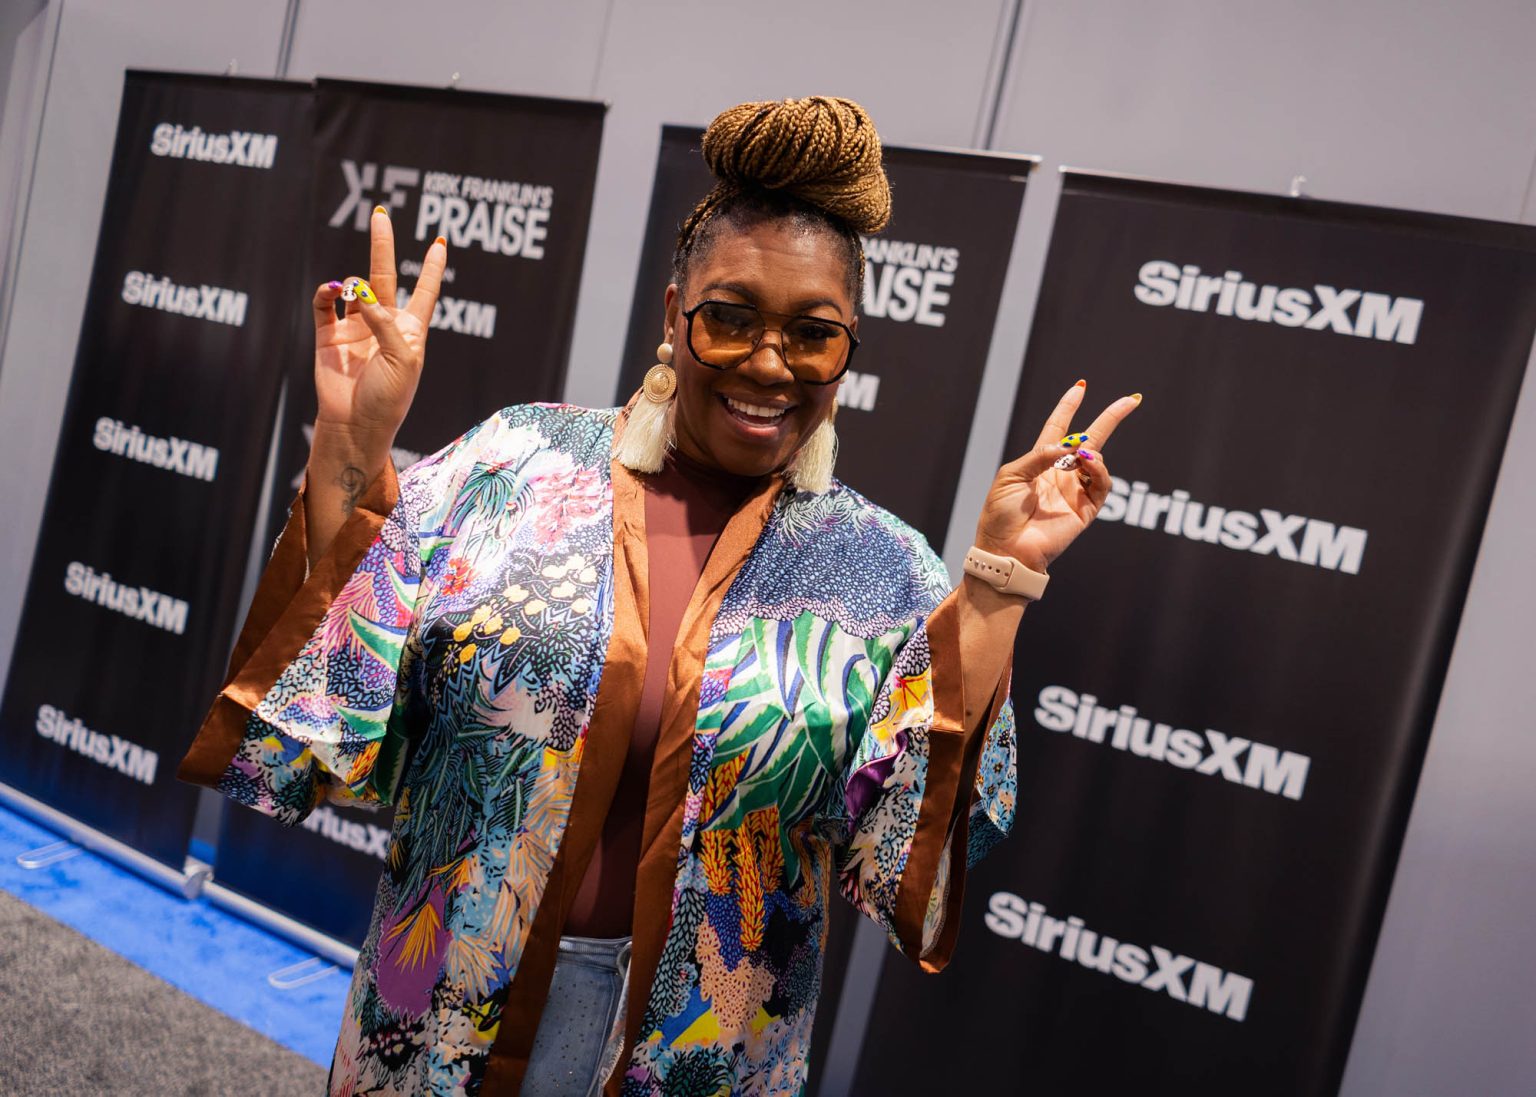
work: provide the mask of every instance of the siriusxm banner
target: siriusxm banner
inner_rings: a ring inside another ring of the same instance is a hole
[[[1020,719],[1016,833],[971,874],[960,946],[952,967],[934,979],[888,962],[862,1053],[856,1092],[945,1092],[961,1046],[968,1092],[1310,1095],[1336,1091],[1536,322],[1536,230],[1514,225],[1074,174],[1066,176],[1007,452],[1025,451],[1060,392],[1085,376],[1091,408],[1138,390],[1146,402],[1106,450],[1115,484],[1096,524],[1057,566],[1050,592],[1023,619],[1012,686]],[[892,1054],[878,1034],[902,1032],[902,1054]]]
[[[297,248],[252,247],[253,233],[271,241],[302,239],[310,165],[310,89],[303,85],[129,71],[126,78],[103,218],[66,410],[0,721],[0,780],[179,870],[185,857],[198,790],[175,779],[175,762],[219,683],[238,607],[245,545],[253,525],[275,409],[295,290],[305,276]]]
[[[837,477],[913,524],[942,551],[1031,161],[1023,158],[885,146],[884,154],[894,197],[893,217],[884,233],[865,240],[867,272],[858,333],[861,344],[839,392]],[[700,129],[666,125],[663,134],[617,399],[624,403],[656,360],[653,353],[663,334],[663,294],[669,282],[678,227],[714,182],[699,153]]]
[[[280,531],[306,464],[315,408],[309,294],[321,281],[368,274],[370,216],[378,204],[391,211],[400,271],[400,304],[408,298],[427,246],[439,234],[448,242],[448,264],[428,343],[426,374],[396,441],[395,464],[401,469],[444,445],[504,405],[561,399],[593,191],[605,107],[596,103],[322,80],[315,85],[315,144],[307,274],[297,280],[290,315],[304,350],[291,356],[279,451],[279,478],[268,519],[268,544]],[[287,830],[258,813],[227,804],[215,872],[219,882],[343,941],[359,945],[366,931],[391,815],[351,806],[317,808],[301,829]]]

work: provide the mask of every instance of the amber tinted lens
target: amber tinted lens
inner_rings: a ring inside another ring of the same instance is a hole
[[[754,306],[718,301],[705,301],[694,310],[690,330],[690,346],[696,359],[703,364],[716,368],[729,369],[741,364],[756,350],[764,335],[765,325],[761,314]],[[782,331],[782,350],[788,367],[799,379],[815,383],[828,383],[837,378],[845,368],[852,345],[850,332],[840,324],[811,317],[797,317],[786,323]]]
[[[756,309],[749,306],[710,301],[704,304],[696,311],[691,333],[691,349],[701,363],[721,368],[736,366],[753,352],[763,332],[763,321]]]
[[[850,346],[848,331],[839,324],[818,320],[812,317],[800,317],[785,325],[784,334],[788,365],[797,376],[807,380],[825,382],[833,379],[842,371]]]

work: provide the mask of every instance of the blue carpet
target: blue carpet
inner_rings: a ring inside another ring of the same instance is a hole
[[[310,953],[202,900],[185,900],[87,851],[41,869],[22,869],[16,856],[59,840],[59,836],[0,805],[0,889],[92,939],[200,1001],[325,1067],[330,1065],[351,973],[344,968],[305,986],[286,991],[275,990],[265,979],[269,973],[310,958]]]

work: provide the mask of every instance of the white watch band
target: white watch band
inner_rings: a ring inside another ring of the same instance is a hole
[[[1003,593],[1021,596],[1030,600],[1038,600],[1043,594],[1049,579],[1049,575],[1031,570],[1014,558],[991,553],[972,545],[962,563],[965,573],[975,576]]]

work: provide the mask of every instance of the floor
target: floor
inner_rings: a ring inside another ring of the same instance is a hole
[[[315,981],[285,991],[272,986],[267,975],[310,959],[312,954],[202,900],[189,901],[86,851],[34,870],[21,867],[18,856],[59,840],[56,834],[0,806],[0,1094],[322,1094],[351,972],[333,969]]]

